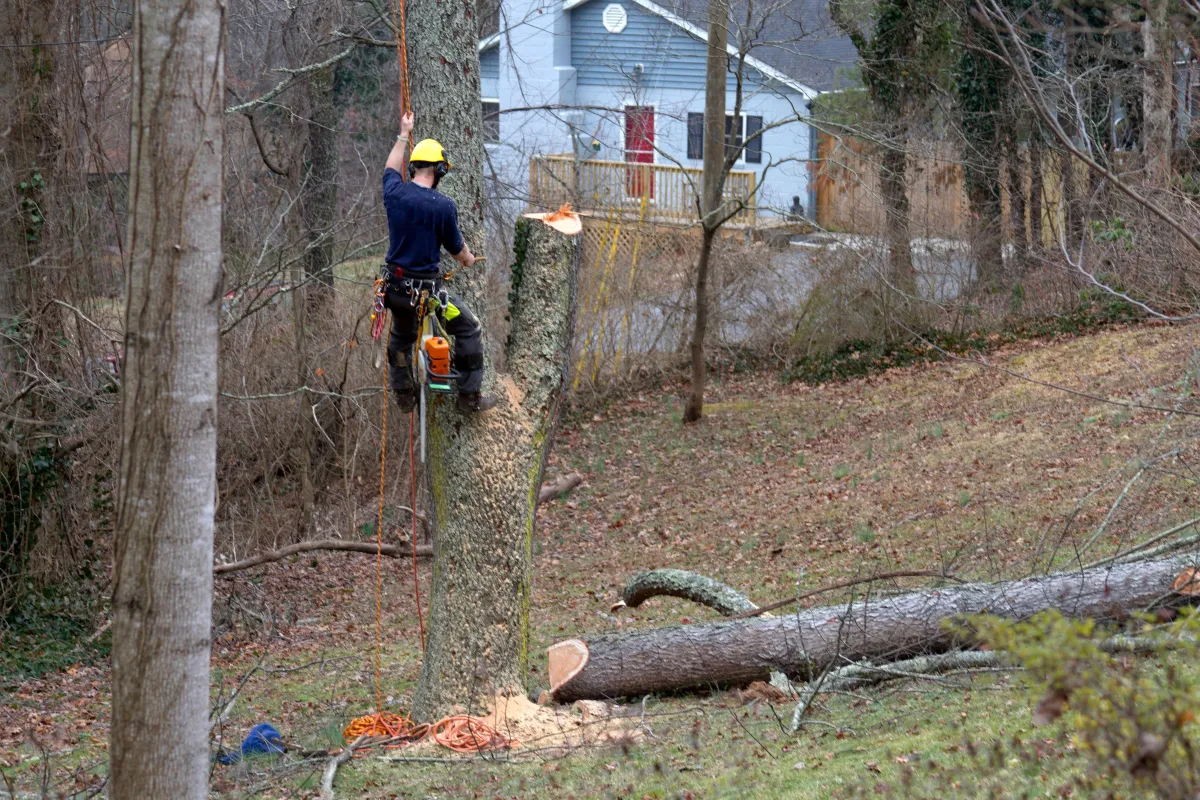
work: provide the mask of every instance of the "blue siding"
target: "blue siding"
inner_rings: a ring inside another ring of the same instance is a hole
[[[481,96],[489,98],[499,98],[499,56],[500,50],[499,46],[494,46],[480,54]]]
[[[675,24],[647,12],[633,3],[622,3],[629,21],[622,32],[614,34],[607,31],[602,20],[604,9],[610,4],[608,0],[593,0],[571,11],[571,62],[578,70],[577,85],[612,86],[619,84],[640,91],[671,90],[704,91],[706,60],[706,44]],[[753,69],[747,72],[747,92],[757,89],[763,76]],[[636,64],[643,64],[644,73],[634,78]],[[735,79],[731,74],[728,85],[729,92],[735,91]]]

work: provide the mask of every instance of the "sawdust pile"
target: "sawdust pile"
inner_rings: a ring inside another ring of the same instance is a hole
[[[483,720],[505,736],[519,741],[516,751],[551,748],[569,748],[602,744],[632,744],[642,737],[637,709],[629,709],[597,701],[580,701],[570,706],[537,705],[523,695],[509,696],[498,695],[488,703],[489,713]]]

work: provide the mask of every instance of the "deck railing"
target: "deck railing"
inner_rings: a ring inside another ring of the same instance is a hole
[[[637,216],[645,203],[645,220],[678,224],[693,224],[699,219],[697,196],[702,186],[702,169],[659,164],[590,160],[578,161],[568,154],[532,157],[530,165],[530,190],[531,206],[549,210],[569,201],[576,209],[598,213],[618,213]],[[749,171],[730,171],[725,184],[724,197],[730,211],[738,209],[729,222],[753,227],[756,222],[756,173]]]

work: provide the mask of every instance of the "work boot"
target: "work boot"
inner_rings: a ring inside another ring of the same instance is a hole
[[[464,413],[475,413],[487,411],[495,406],[497,401],[494,397],[483,395],[480,393],[459,393],[457,397],[457,408]]]
[[[417,404],[417,394],[412,388],[407,390],[394,390],[394,395],[400,412],[405,414],[413,412]]]

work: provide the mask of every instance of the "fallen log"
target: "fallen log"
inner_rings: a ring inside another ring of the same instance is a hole
[[[756,617],[623,633],[557,643],[550,652],[551,691],[557,701],[600,699],[694,688],[707,685],[746,685],[778,670],[794,679],[809,679],[831,665],[865,660],[878,663],[951,650],[960,642],[944,622],[982,613],[1023,620],[1042,610],[1053,609],[1073,618],[1120,619],[1135,611],[1162,605],[1189,602],[1171,586],[1185,569],[1200,563],[1196,554],[1171,558],[997,583],[979,583],[919,591],[897,596],[808,609],[776,618]]]
[[[268,563],[275,562],[299,553],[314,551],[337,551],[361,553],[372,555],[379,553],[390,558],[411,558],[412,550],[410,546],[383,545],[380,549],[376,543],[335,540],[320,540],[303,542],[263,553],[234,562],[215,565],[213,570],[214,576],[221,576]],[[432,555],[432,548],[428,546],[417,546],[417,556],[424,558]]]
[[[539,491],[537,501],[539,505],[567,493],[580,485],[583,481],[583,476],[579,473],[574,472],[561,476],[553,482],[542,485]]]
[[[759,607],[743,594],[723,583],[693,572],[669,568],[662,568],[641,573],[632,578],[623,590],[622,599],[609,610],[615,613],[622,607],[636,608],[649,599],[659,596],[671,596],[680,598],[712,608],[723,616],[735,618],[759,612]],[[784,693],[791,693],[793,688],[786,675],[777,671],[771,671],[769,684]],[[554,679],[565,683],[566,675],[556,674]],[[559,653],[560,664],[565,653]]]

